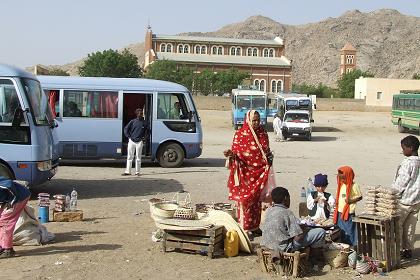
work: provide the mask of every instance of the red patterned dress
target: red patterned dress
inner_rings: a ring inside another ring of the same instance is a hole
[[[228,182],[229,195],[229,199],[237,202],[238,208],[238,220],[243,229],[247,231],[252,231],[259,228],[261,217],[261,209],[260,194],[266,183],[268,178],[269,166],[266,155],[270,152],[268,135],[264,128],[260,126],[254,130],[251,125],[253,116],[255,111],[248,111],[245,120],[243,127],[236,132],[233,141],[231,149],[234,155],[230,165],[230,174]]]

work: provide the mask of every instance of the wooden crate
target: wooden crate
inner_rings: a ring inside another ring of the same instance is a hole
[[[386,263],[386,270],[390,271],[401,267],[400,247],[399,216],[392,217],[388,217],[372,215],[362,215],[353,218],[353,221],[357,224],[358,240],[357,251],[358,253]]]
[[[83,219],[83,211],[81,210],[75,210],[77,211],[63,212],[53,211],[53,221],[56,222],[67,222],[82,221]]]
[[[209,229],[195,230],[164,230],[164,235],[162,245],[163,252],[167,252],[167,248],[173,248],[182,252],[191,252],[203,254],[204,252],[209,258],[213,258],[217,253],[223,254],[224,242],[223,230],[223,226],[215,226]]]

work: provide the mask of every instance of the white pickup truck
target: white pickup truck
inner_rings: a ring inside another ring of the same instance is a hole
[[[311,120],[310,112],[303,110],[290,110],[285,113],[282,124],[282,133],[285,140],[288,138],[304,138],[309,141],[311,140],[312,128],[312,124],[313,120]]]

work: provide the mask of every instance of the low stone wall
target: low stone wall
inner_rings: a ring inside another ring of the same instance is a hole
[[[324,111],[371,111],[390,112],[391,108],[389,107],[365,106],[365,100],[346,99],[340,98],[317,98],[317,110]],[[207,96],[194,96],[194,101],[199,111],[200,110],[219,110],[226,111],[231,110],[231,97]]]

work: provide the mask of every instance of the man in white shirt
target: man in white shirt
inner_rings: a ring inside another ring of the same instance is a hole
[[[408,259],[412,258],[412,250],[414,249],[416,226],[418,218],[418,213],[420,209],[420,177],[419,173],[420,165],[420,160],[418,155],[419,141],[417,137],[411,135],[402,139],[401,142],[402,152],[406,158],[402,162],[398,168],[396,174],[392,187],[398,190],[400,198],[399,202],[400,212],[400,224],[402,243],[402,248],[401,257]]]
[[[283,137],[281,129],[282,123],[282,121],[278,115],[279,114],[275,114],[273,122],[273,129],[275,136],[275,141],[277,142],[283,140]]]

